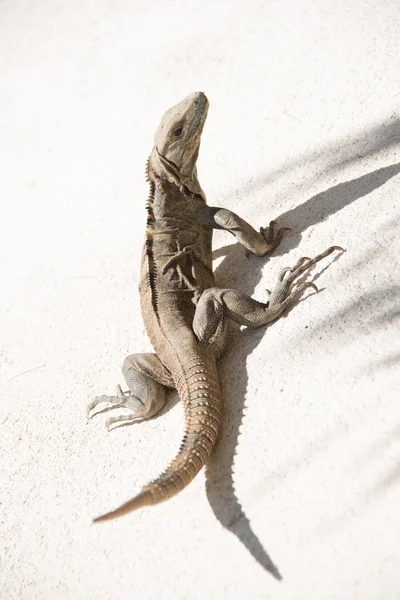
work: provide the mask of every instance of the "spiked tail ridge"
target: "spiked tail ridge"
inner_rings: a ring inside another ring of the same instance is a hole
[[[195,356],[181,365],[180,373],[174,378],[177,389],[185,407],[185,434],[178,454],[163,473],[149,484],[143,487],[139,494],[116,509],[95,519],[95,523],[123,516],[132,511],[168,500],[186,487],[194,478],[206,463],[214,448],[218,437],[221,420],[222,401],[218,376],[214,357],[210,358]]]
[[[156,479],[141,490],[151,492],[155,504],[167,500],[182,490],[190,483],[205,464],[212,453],[218,437],[221,421],[222,400],[218,375],[215,360],[213,356],[200,355],[196,353],[189,359],[184,360],[174,375],[175,386],[185,406],[185,433],[178,454],[163,473]]]

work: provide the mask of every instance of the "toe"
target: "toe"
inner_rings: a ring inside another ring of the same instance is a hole
[[[116,396],[122,398],[124,397],[124,392],[122,390],[121,386],[118,384],[116,387]]]
[[[104,402],[107,397],[108,396],[97,396],[99,397],[95,397],[93,401],[87,406],[87,417],[88,419],[92,418],[92,416],[94,415],[90,414],[100,403]]]

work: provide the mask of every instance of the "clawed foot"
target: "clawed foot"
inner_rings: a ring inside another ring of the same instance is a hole
[[[260,248],[260,252],[254,252],[257,256],[264,256],[268,254],[274,250],[280,243],[285,233],[292,230],[290,228],[286,227],[279,228],[276,232],[276,221],[272,220],[269,224],[268,228],[261,227],[259,232],[266,243],[268,247],[263,246],[263,249]],[[246,257],[253,255],[253,252],[246,251]]]
[[[119,384],[116,389],[116,396],[112,396],[102,395],[97,397],[88,405],[87,412],[87,418],[91,419],[94,415],[102,413],[115,408],[122,408],[129,409],[132,413],[129,415],[122,415],[118,417],[114,417],[107,420],[106,425],[107,430],[110,431],[113,427],[113,426],[121,423],[134,422],[146,416],[146,409],[140,399],[132,395],[130,391],[123,392]],[[98,407],[100,409],[95,411]]]
[[[285,232],[291,231],[291,228],[285,227],[279,228],[277,232],[275,232],[276,225],[277,225],[276,221],[272,220],[269,224],[268,229],[260,227],[260,232],[261,234],[272,249],[277,247],[281,241]]]
[[[322,253],[311,259],[308,257],[303,257],[298,260],[294,267],[289,267],[282,269],[278,277],[278,281],[271,294],[269,300],[269,305],[282,304],[286,305],[304,292],[308,288],[312,288],[318,293],[318,288],[314,283],[308,282],[297,284],[296,280],[308,270],[321,260],[335,251],[344,252],[343,248],[336,246],[332,246]]]

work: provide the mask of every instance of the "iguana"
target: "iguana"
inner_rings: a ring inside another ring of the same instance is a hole
[[[293,268],[283,269],[266,303],[259,302],[233,289],[225,289],[215,286],[212,267],[212,229],[226,229],[252,254],[264,256],[278,246],[287,228],[276,229],[276,223],[272,220],[268,228],[258,231],[234,213],[224,208],[207,206],[205,195],[198,181],[196,165],[202,131],[207,115],[209,103],[204,93],[196,91],[165,113],[155,135],[154,147],[148,160],[146,170],[150,191],[146,207],[148,213],[139,287],[142,313],[146,330],[156,353],[136,354],[125,358],[122,372],[130,391],[124,393],[118,385],[116,396],[99,396],[88,406],[88,417],[93,416],[94,408],[129,408],[131,414],[109,419],[107,425],[152,417],[163,408],[168,388],[176,389],[184,404],[185,416],[185,433],[177,456],[160,476],[144,487],[138,495],[118,508],[95,519],[101,521],[121,516],[133,510],[169,499],[189,484],[209,459],[217,440],[223,409],[217,362],[224,350],[228,319],[249,327],[260,327],[278,318],[295,298],[311,287],[318,291],[314,283],[297,281],[308,269],[340,247],[334,245],[313,259],[301,258]]]

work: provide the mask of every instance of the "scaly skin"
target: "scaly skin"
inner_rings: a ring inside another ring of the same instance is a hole
[[[221,423],[222,400],[217,368],[217,361],[224,349],[227,327],[227,317],[247,326],[258,327],[278,318],[289,304],[308,287],[316,287],[309,283],[296,284],[296,279],[317,262],[340,247],[332,247],[314,259],[301,258],[294,268],[283,270],[267,304],[261,303],[236,291],[216,288],[212,270],[212,233],[214,228],[227,229],[252,253],[262,256],[273,250],[279,243],[286,229],[280,229],[275,235],[272,221],[269,230],[256,231],[238,216],[226,209],[209,207],[197,178],[196,164],[202,132],[208,109],[208,100],[202,92],[191,94],[165,114],[155,136],[155,144],[147,165],[147,176],[151,188],[147,207],[148,215],[139,289],[144,323],[156,355],[134,355],[126,359],[123,370],[130,391],[123,393],[119,387],[116,397],[99,396],[88,407],[89,417],[96,407],[103,405],[130,408],[132,415],[108,420],[108,425],[153,416],[163,407],[166,388],[176,388],[185,407],[185,434],[178,454],[163,474],[144,487],[138,495],[115,510],[95,519],[99,521],[111,519],[141,507],[167,500],[185,487],[206,463],[216,443]]]

